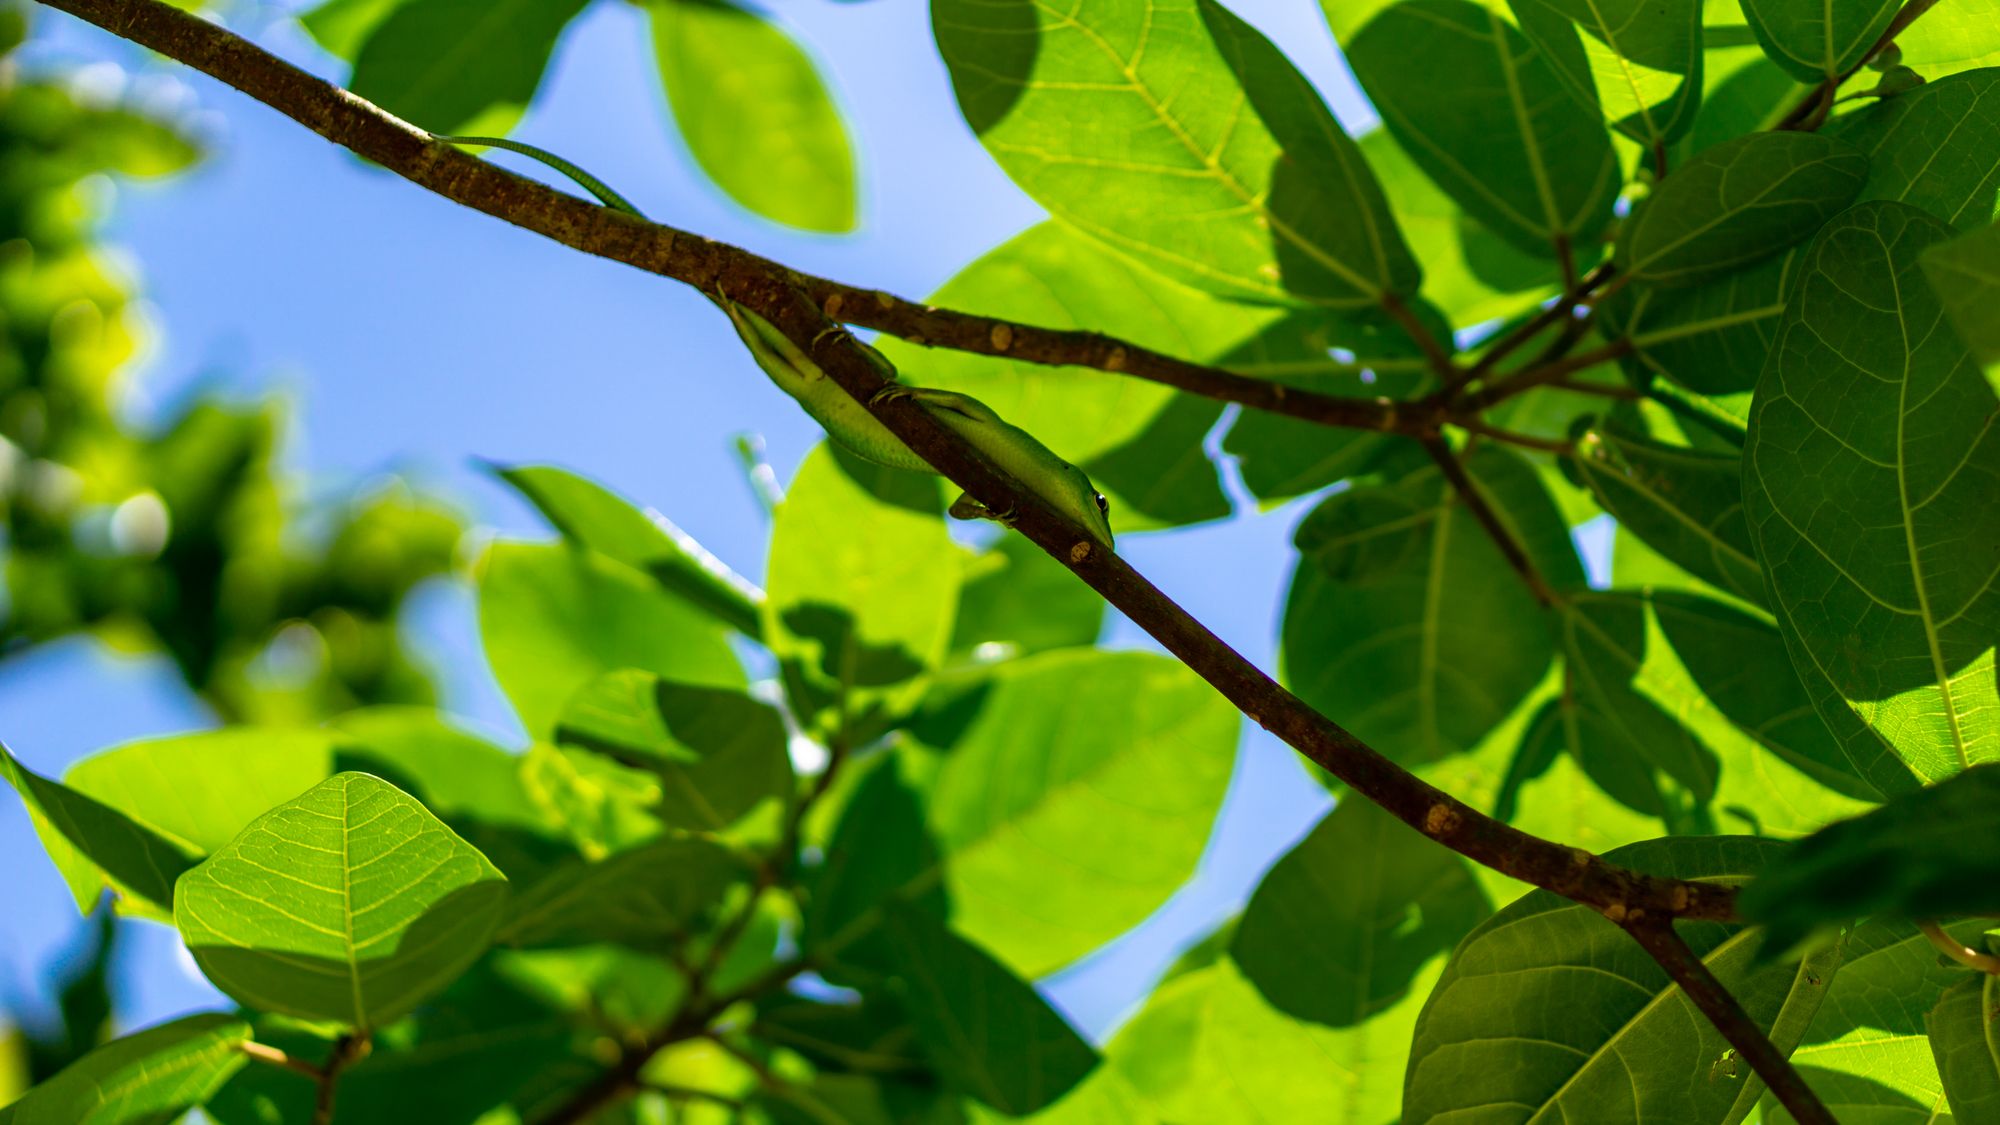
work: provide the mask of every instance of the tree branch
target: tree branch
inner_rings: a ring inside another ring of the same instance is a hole
[[[1365,797],[1442,845],[1516,879],[1614,915],[1728,919],[1734,916],[1735,890],[1723,885],[1650,876],[1614,865],[1591,853],[1531,835],[1477,811],[1385,758],[1264,674],[1036,492],[1019,484],[908,397],[873,401],[887,383],[848,335],[831,331],[821,303],[810,299],[792,271],[735,247],[638,220],[560,193],[463,154],[349,93],[304,73],[233,34],[159,0],[42,0],[119,35],[202,70],[301,122],[321,135],[447,198],[589,253],[685,282],[710,295],[723,289],[802,347],[825,372],[933,467],[991,509],[1015,511],[1017,530],[1065,565],[1256,722]],[[612,1099],[635,1082],[643,1060],[604,1075],[599,1090]],[[1398,420],[1412,404],[1380,403],[1381,417]],[[1402,422],[1379,427],[1404,433]]]
[[[372,1042],[367,1033],[348,1033],[336,1039],[329,1057],[317,1073],[317,1087],[311,1125],[332,1125],[338,1081],[347,1068],[358,1062],[370,1053]]]
[[[1820,1099],[1700,957],[1695,954],[1675,930],[1671,918],[1631,913],[1616,920],[1653,958],[1762,1079],[1799,1125],[1839,1125]]]
[[[1454,488],[1466,507],[1541,605],[1545,607],[1556,605],[1558,599],[1527,555],[1524,548],[1490,505],[1443,437],[1432,437],[1423,443],[1427,452]]]

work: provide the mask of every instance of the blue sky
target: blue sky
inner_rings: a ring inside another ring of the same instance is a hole
[[[473,460],[563,463],[662,511],[745,575],[762,574],[766,527],[731,452],[732,434],[760,433],[782,479],[819,436],[810,421],[758,374],[713,306],[681,286],[577,253],[451,204],[371,168],[217,83],[157,64],[65,16],[42,12],[38,63],[121,64],[149,97],[175,97],[212,144],[213,157],[192,174],[158,185],[122,185],[110,234],[130,252],[157,322],[156,342],[137,373],[134,409],[144,417],[200,386],[250,396],[279,390],[297,402],[296,467],[323,488],[397,471],[444,489],[499,534],[544,534],[522,505],[480,473]],[[701,181],[669,127],[636,8],[599,2],[567,34],[533,112],[514,135],[572,157],[662,220],[748,247],[801,269],[919,297],[970,260],[1043,216],[989,161],[959,116],[919,0],[781,0],[776,9],[823,61],[855,133],[863,179],[862,230],[849,238],[801,236],[748,217]],[[1234,910],[1262,872],[1329,804],[1284,747],[1260,732],[1247,736],[1229,801],[1198,878],[1132,937],[1050,982],[1050,993],[1089,1033],[1102,1034],[1139,999],[1178,949]],[[0,733],[31,767],[54,773],[79,756],[127,739],[208,724],[162,663],[107,656],[85,642],[57,646],[0,669]],[[1297,504],[1261,516],[1240,494],[1237,518],[1204,528],[1120,539],[1120,552],[1226,640],[1270,670]],[[0,801],[0,844],[10,909],[0,916],[0,1002],[42,994],[42,970],[71,935],[76,915],[14,800]],[[422,598],[411,640],[444,670],[451,710],[504,731],[511,720],[479,661],[470,597],[447,587]],[[1283,45],[1353,132],[1373,124],[1310,0],[1248,0],[1231,6]],[[121,969],[128,1027],[215,1004],[217,998],[182,966],[170,931],[133,923]],[[341,76],[290,23],[243,21],[237,27],[296,63]],[[1108,643],[1151,647],[1134,627],[1116,621]]]

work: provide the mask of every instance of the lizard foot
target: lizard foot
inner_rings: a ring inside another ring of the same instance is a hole
[[[914,389],[904,385],[892,383],[873,394],[867,404],[870,408],[898,399],[911,396]]]

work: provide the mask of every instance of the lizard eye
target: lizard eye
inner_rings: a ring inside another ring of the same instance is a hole
[[[1094,493],[1095,500],[1100,512],[1108,517],[1109,511],[1109,506],[1108,501],[1104,495],[1100,493]]]

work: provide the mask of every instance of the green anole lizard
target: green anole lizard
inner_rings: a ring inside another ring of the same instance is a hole
[[[894,367],[876,349],[855,341],[891,385],[875,395],[874,403],[908,396],[927,409],[931,416],[1085,529],[1105,548],[1113,547],[1107,503],[1082,471],[1056,455],[1029,433],[1010,424],[977,399],[955,392],[899,384]],[[714,295],[761,369],[827,431],[832,439],[861,458],[890,467],[935,473],[934,469],[762,316],[718,292]],[[499,138],[434,135],[437,139],[455,144],[497,147],[525,155],[559,170],[591,192],[604,205],[645,220],[643,213],[603,182],[564,159],[531,145]],[[989,519],[1011,524],[1012,512],[996,512],[963,493],[950,505],[949,514],[958,519]]]

